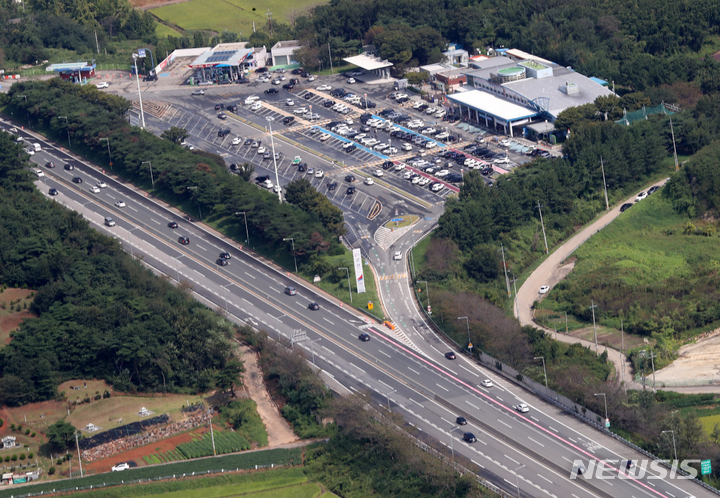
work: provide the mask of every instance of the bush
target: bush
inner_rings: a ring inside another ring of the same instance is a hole
[[[51,466],[48,470],[48,475],[54,475],[56,471],[56,468],[53,466]]]
[[[14,431],[16,427],[14,423],[11,423],[10,428],[13,432]]]
[[[32,432],[31,435],[31,437],[34,437],[32,438],[36,437],[36,433],[34,432]]]
[[[11,457],[11,461],[16,462],[18,458],[17,454],[13,454]]]
[[[3,426],[4,422],[2,418],[0,418],[0,428]]]
[[[4,462],[9,462],[10,460],[10,456],[8,455],[7,454],[4,458]]]
[[[25,432],[26,435],[28,435],[32,432],[31,431],[30,429],[26,429]]]
[[[34,453],[32,452],[31,451],[28,455],[28,459],[30,459],[34,458]]]
[[[22,453],[19,455],[19,459],[21,460],[25,460],[26,456],[24,453]]]

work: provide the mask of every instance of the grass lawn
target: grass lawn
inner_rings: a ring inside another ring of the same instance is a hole
[[[720,424],[720,414],[716,415],[698,418],[705,432],[709,436],[713,432],[715,424]]]
[[[325,3],[317,0],[301,0],[294,2],[283,0],[267,0],[262,3],[252,0],[226,0],[222,2],[217,2],[210,0],[191,0],[186,2],[155,8],[150,11],[159,18],[174,24],[186,30],[209,30],[220,32],[225,30],[249,36],[253,29],[253,21],[258,29],[267,24],[267,13],[271,11],[273,20],[284,23],[289,23],[289,17],[293,11],[300,11],[314,5]]]
[[[400,220],[398,221],[388,221],[385,225],[386,228],[392,228],[390,229],[398,228],[402,228],[413,224],[420,218],[415,215],[406,215],[404,216],[393,217],[392,220]]]
[[[237,496],[245,496],[255,498],[312,498],[318,496],[323,492],[319,485],[311,483],[258,491],[252,490],[248,490],[243,486],[234,485],[220,486],[207,489],[203,489],[202,494],[203,498],[221,498]],[[166,498],[194,498],[198,495],[196,490],[186,490],[163,494]]]
[[[175,30],[161,23],[156,23],[155,34],[160,38],[164,38],[169,36],[178,37],[183,35]]]

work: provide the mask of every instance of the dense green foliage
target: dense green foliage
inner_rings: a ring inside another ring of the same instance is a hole
[[[74,439],[77,430],[73,425],[62,420],[60,420],[49,426],[46,432],[47,437],[49,442],[53,447],[55,451],[61,452],[68,449],[75,442]]]
[[[664,196],[671,199],[678,212],[686,214],[690,217],[717,219],[720,214],[720,163],[718,159],[720,152],[720,141],[716,141],[704,148],[683,166],[679,173],[674,176],[662,192]]]
[[[91,230],[82,216],[46,199],[35,189],[20,150],[7,133],[0,135],[0,281],[8,285],[36,289],[36,295],[30,308],[38,318],[25,320],[9,344],[0,351],[0,403],[14,405],[54,398],[58,383],[75,378],[104,378],[123,391],[181,390],[204,391],[212,387],[216,373],[224,368],[231,355],[230,337],[232,328],[211,311],[196,301],[186,292],[155,276],[127,255],[116,240]]]
[[[252,328],[247,326],[239,329],[239,337],[259,351],[259,363],[269,390],[284,417],[291,423],[296,434],[303,438],[320,437],[334,433],[334,426],[324,427],[318,423],[316,416],[330,398],[330,393],[320,376],[308,363],[301,350],[288,349],[289,344],[270,340],[265,332],[255,333]]]
[[[17,117],[29,114],[32,125],[45,130],[59,141],[66,140],[65,120],[58,120],[57,116],[66,116],[72,142],[77,145],[82,153],[102,164],[108,164],[107,138],[109,142],[114,172],[119,173],[132,182],[150,188],[151,184],[150,167],[142,162],[151,158],[154,178],[154,193],[173,203],[198,210],[205,218],[215,219],[228,218],[224,226],[234,225],[244,233],[244,218],[234,213],[247,212],[247,223],[255,239],[259,238],[271,243],[281,242],[283,238],[293,237],[298,256],[308,257],[328,251],[338,246],[338,236],[344,233],[341,210],[332,206],[325,206],[320,217],[309,205],[305,211],[287,203],[279,204],[275,196],[230,173],[221,157],[201,151],[191,152],[181,146],[129,125],[124,116],[130,106],[130,101],[98,91],[92,86],[81,87],[57,79],[42,83],[19,83],[13,86],[9,95],[10,106]]]
[[[214,436],[215,441],[214,445],[216,454],[223,454],[247,450],[251,447],[249,442],[242,436],[236,432],[222,431],[215,431]],[[177,450],[186,458],[190,459],[204,457],[213,455],[213,446],[211,434],[207,432],[200,438],[187,443],[183,443],[177,446]]]
[[[263,422],[257,411],[257,404],[251,399],[241,399],[232,401],[229,403],[220,407],[220,418],[226,423],[230,424],[237,433],[242,436],[248,441],[255,444],[260,447],[268,446],[268,436]]]
[[[30,484],[23,488],[23,493],[35,493],[70,490],[75,491],[75,487],[106,486],[119,485],[123,482],[160,477],[171,479],[175,476],[198,474],[209,471],[218,473],[223,469],[254,469],[256,465],[260,466],[281,465],[302,465],[302,448],[276,449],[227,455],[215,458],[184,461],[158,466],[148,466],[132,468],[121,473],[109,473],[93,474],[77,479]],[[158,484],[158,495],[168,491],[188,489],[201,489],[206,487],[205,483],[214,485],[213,479],[230,480],[230,485],[235,481],[232,476],[216,476],[202,479],[190,479],[191,483],[180,479]],[[120,495],[111,490],[98,496],[141,496],[143,486],[116,487]],[[273,472],[252,474],[250,480],[278,479]],[[17,496],[17,488],[0,490],[0,498],[9,498],[13,495]],[[296,474],[290,474],[287,484],[293,484]]]

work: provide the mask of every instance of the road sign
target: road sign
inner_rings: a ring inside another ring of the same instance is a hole
[[[711,472],[711,460],[709,459],[707,460],[702,460],[701,463],[701,475],[709,475]]]
[[[427,307],[428,314],[432,314],[431,307],[429,304]]]
[[[394,218],[390,220],[393,222],[399,222],[403,221],[403,218]]]
[[[610,427],[610,423],[609,418],[606,418],[605,421],[605,427],[608,428]]]
[[[147,57],[146,56],[146,53],[144,48],[140,48],[139,50],[138,48],[138,57],[143,58]]]
[[[373,302],[368,302],[368,308],[369,310],[373,310],[374,304],[373,306]]]

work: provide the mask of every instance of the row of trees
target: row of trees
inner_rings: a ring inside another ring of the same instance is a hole
[[[231,342],[232,327],[191,297],[187,291],[157,277],[129,257],[116,240],[92,230],[82,216],[46,199],[35,189],[24,153],[8,133],[0,133],[0,281],[12,286],[37,289],[30,310],[38,317],[25,320],[9,344],[0,350],[0,403],[13,406],[56,397],[59,383],[72,378],[103,378],[122,391],[204,392],[214,387],[231,390],[242,366],[233,358]]]
[[[154,194],[162,197],[175,204],[196,208],[205,218],[216,219],[224,218],[244,233],[244,218],[240,213],[247,212],[247,222],[255,240],[262,239],[270,243],[279,243],[284,238],[293,237],[298,257],[309,257],[339,249],[339,236],[344,233],[341,210],[325,203],[318,206],[301,204],[301,209],[287,203],[279,204],[275,196],[249,183],[237,175],[230,173],[222,157],[201,151],[191,152],[170,140],[164,140],[128,124],[125,114],[130,107],[130,102],[122,98],[100,92],[92,86],[81,87],[56,79],[46,82],[19,83],[8,93],[9,104],[14,115],[22,118],[29,115],[31,124],[45,130],[59,141],[66,140],[66,131],[70,132],[72,143],[80,148],[80,152],[102,164],[108,162],[108,143],[114,171],[136,184],[151,188],[151,173],[147,161],[151,161],[154,178]],[[67,121],[59,120],[57,116],[67,116]]]

